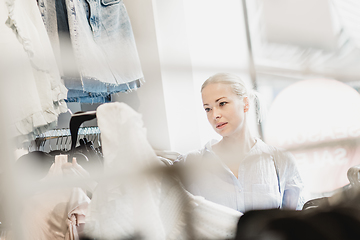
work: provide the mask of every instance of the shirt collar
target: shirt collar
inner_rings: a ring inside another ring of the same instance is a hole
[[[270,154],[269,149],[267,144],[263,142],[260,138],[255,138],[256,142],[255,144],[250,150],[246,156],[247,157],[254,155],[263,154],[261,153],[266,153]],[[219,142],[219,140],[213,139],[206,143],[206,144],[204,148],[204,154],[207,153],[208,153],[212,154],[216,156],[212,149],[212,146],[217,143]]]

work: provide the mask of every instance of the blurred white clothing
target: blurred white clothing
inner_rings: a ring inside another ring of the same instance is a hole
[[[144,239],[226,239],[235,237],[238,219],[242,214],[234,210],[208,201],[201,197],[196,197],[186,191],[171,173],[172,168],[161,162],[148,142],[146,136],[146,132],[140,115],[124,103],[113,102],[100,105],[97,110],[97,120],[101,133],[104,161],[104,175],[93,195],[86,221],[84,232],[89,238],[110,239],[124,239],[139,236]]]
[[[26,240],[79,240],[78,226],[85,223],[85,218],[90,200],[82,188],[71,186],[74,180],[76,184],[76,176],[78,181],[84,177],[85,170],[75,162],[71,163],[67,163],[67,155],[59,155],[55,157],[55,162],[51,167],[47,176],[36,185],[45,187],[45,190],[40,188],[28,198],[24,198],[21,220],[23,229],[23,234]]]

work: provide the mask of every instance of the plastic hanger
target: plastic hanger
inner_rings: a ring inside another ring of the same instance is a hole
[[[71,142],[71,150],[69,151],[73,151],[75,149],[77,141],[78,133],[79,128],[83,122],[91,120],[96,118],[96,111],[89,111],[85,112],[78,112],[72,115],[72,116],[70,120],[70,124]]]

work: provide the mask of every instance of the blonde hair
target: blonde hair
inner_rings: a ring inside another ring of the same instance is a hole
[[[218,73],[210,77],[202,84],[201,91],[208,85],[212,83],[219,83],[231,85],[230,86],[233,92],[241,98],[246,97],[244,96],[248,97],[250,102],[253,101],[255,102],[256,110],[257,121],[260,123],[262,120],[264,116],[263,107],[260,107],[260,103],[263,101],[260,101],[260,95],[258,92],[251,88],[247,87],[244,81],[238,76],[234,74],[228,73]]]

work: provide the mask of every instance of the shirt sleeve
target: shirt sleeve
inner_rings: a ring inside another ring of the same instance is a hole
[[[304,199],[302,195],[303,185],[297,166],[295,157],[289,152],[286,152],[278,150],[278,162],[280,171],[282,190],[283,188],[282,208],[287,209],[295,209],[300,210],[304,203]]]
[[[187,155],[179,155],[174,161],[174,162],[172,163],[177,164],[185,162],[186,156]]]

